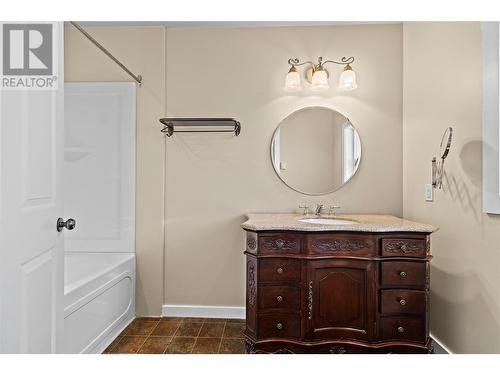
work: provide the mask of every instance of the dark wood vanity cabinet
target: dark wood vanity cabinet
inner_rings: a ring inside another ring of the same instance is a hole
[[[429,233],[402,232],[380,233],[352,232],[301,232],[247,231],[246,329],[245,333],[247,353],[428,353],[433,350],[429,335]]]

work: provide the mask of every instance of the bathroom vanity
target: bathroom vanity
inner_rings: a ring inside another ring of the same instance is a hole
[[[248,353],[431,353],[432,347],[429,332],[430,235],[437,227],[410,221],[387,215],[343,215],[339,217],[322,217],[319,224],[317,218],[291,214],[248,214],[248,220],[241,226],[246,232],[246,349]]]

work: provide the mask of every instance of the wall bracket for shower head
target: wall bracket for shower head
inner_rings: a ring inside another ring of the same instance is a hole
[[[432,163],[432,184],[433,188],[442,189],[442,180],[444,172],[444,162],[449,153],[451,145],[453,132],[453,127],[448,127],[443,134],[440,144],[440,148],[439,152],[441,160],[437,160],[437,158],[433,156]]]

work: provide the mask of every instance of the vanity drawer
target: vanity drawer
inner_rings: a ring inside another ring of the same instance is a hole
[[[296,259],[282,258],[269,258],[265,259],[259,259],[258,268],[258,282],[296,282],[300,281],[300,261]]]
[[[259,286],[258,295],[258,305],[260,309],[278,309],[299,310],[300,306],[300,290],[298,287],[290,286],[273,286],[268,285],[264,286]]]
[[[426,245],[427,243],[425,239],[398,239],[392,238],[390,239],[382,239],[382,256],[414,257],[420,257],[422,258],[426,256]]]
[[[387,285],[410,286],[425,286],[426,282],[426,274],[427,262],[410,262],[388,261],[381,262],[381,283]]]
[[[267,234],[259,235],[259,246],[258,246],[260,254],[277,254],[286,253],[297,254],[301,252],[301,238],[295,234],[284,233],[280,234]]]
[[[301,335],[301,322],[300,315],[294,314],[277,314],[266,314],[258,316],[258,333],[259,338],[299,338]]]
[[[324,235],[312,234],[307,236],[305,248],[306,247],[308,253],[315,254],[323,254],[333,256],[353,256],[368,257],[376,255],[376,243],[374,238],[367,236],[359,236],[347,234],[332,234]]]
[[[426,310],[426,291],[399,289],[390,289],[388,290],[382,290],[380,302],[381,306],[380,310],[382,314],[424,314]]]
[[[424,318],[410,317],[382,317],[380,320],[380,339],[385,340],[405,340],[421,342],[425,343],[426,334],[425,329],[425,322]]]

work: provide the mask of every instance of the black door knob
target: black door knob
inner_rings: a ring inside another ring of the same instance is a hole
[[[69,230],[73,230],[76,226],[76,220],[72,218],[69,219],[65,221],[64,220],[63,218],[58,218],[57,223],[57,231],[60,232],[65,228]]]

